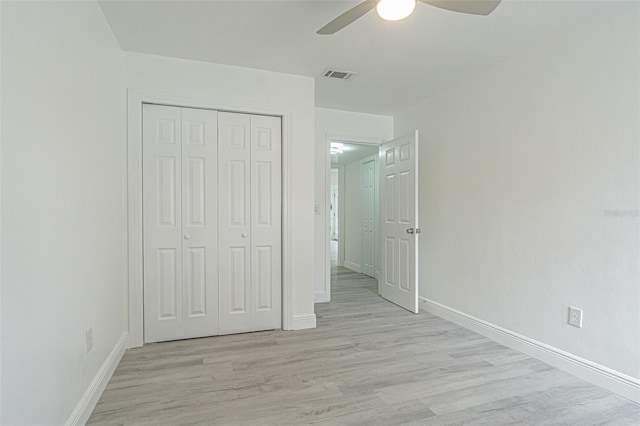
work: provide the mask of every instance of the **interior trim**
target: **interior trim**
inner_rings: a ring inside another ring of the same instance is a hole
[[[426,298],[420,297],[424,309],[437,316],[450,321],[480,334],[506,346],[510,347],[542,361],[637,403],[640,403],[640,380],[583,358],[501,327]]]

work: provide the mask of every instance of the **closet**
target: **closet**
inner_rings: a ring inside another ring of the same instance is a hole
[[[144,271],[144,343],[281,328],[281,121],[279,117],[264,116],[169,106],[145,104],[143,108],[143,222]]]

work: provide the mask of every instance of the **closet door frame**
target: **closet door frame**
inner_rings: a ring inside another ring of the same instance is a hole
[[[143,224],[142,151],[142,142],[143,104],[154,104],[179,107],[217,110],[249,114],[275,116],[281,118],[282,132],[282,246],[282,330],[294,330],[292,281],[291,240],[291,207],[290,203],[291,179],[291,163],[290,126],[292,114],[291,109],[281,105],[249,105],[204,98],[199,98],[168,94],[161,92],[133,89],[127,89],[127,183],[128,263],[129,335],[127,348],[144,346],[143,295]]]

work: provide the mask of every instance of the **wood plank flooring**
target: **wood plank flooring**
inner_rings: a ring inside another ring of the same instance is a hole
[[[334,271],[335,277],[331,303],[316,305],[318,329],[293,332],[273,331],[154,344],[127,351],[89,420],[91,425],[251,425],[310,424],[329,425],[346,424],[381,425],[640,425],[640,406],[463,328],[425,312],[414,315],[378,297],[376,281],[338,266]]]

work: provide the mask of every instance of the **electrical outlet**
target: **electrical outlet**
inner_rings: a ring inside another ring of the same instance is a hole
[[[88,353],[92,350],[93,346],[93,341],[92,328],[89,328],[85,333],[85,341],[86,353]]]
[[[568,324],[574,326],[578,328],[582,328],[583,314],[583,313],[582,309],[577,308],[570,306],[569,305],[568,316]]]

